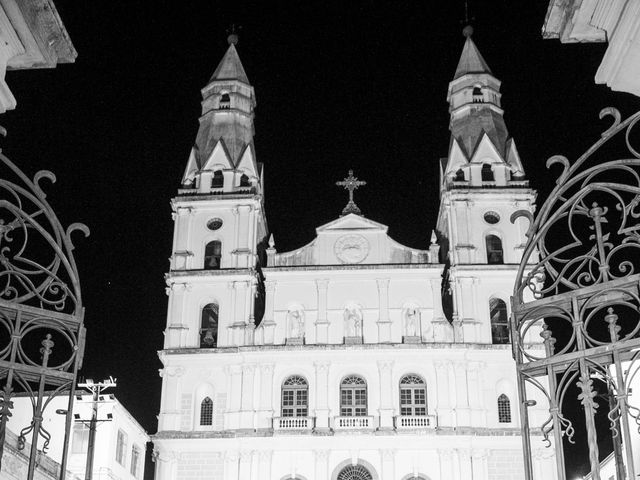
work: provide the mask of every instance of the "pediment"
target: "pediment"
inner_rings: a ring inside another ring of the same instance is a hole
[[[482,136],[478,144],[470,161],[470,163],[487,163],[491,164],[500,163],[504,163],[503,157],[485,131]]]
[[[371,232],[377,231],[378,232],[387,232],[388,228],[387,226],[355,214],[349,214],[316,228],[317,234],[326,233],[333,231],[358,230],[365,230]]]
[[[232,166],[225,148],[224,143],[221,138],[216,144],[209,157],[200,170],[212,170],[212,171],[229,169],[233,167]]]

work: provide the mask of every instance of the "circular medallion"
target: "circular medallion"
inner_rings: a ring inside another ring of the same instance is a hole
[[[214,231],[219,229],[221,228],[223,224],[223,220],[219,218],[213,218],[207,222],[207,228]]]
[[[498,213],[494,211],[489,211],[484,214],[484,220],[489,224],[496,224],[500,221],[500,217]]]
[[[364,236],[354,234],[344,235],[337,240],[334,246],[334,251],[338,259],[344,263],[360,263],[366,258],[369,252],[369,243]]]

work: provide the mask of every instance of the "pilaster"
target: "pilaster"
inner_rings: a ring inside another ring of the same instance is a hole
[[[327,311],[328,291],[329,279],[316,279],[317,297],[317,319],[315,323],[316,329],[316,343],[320,344],[324,344],[328,343],[328,331],[329,323],[327,317]]]
[[[225,367],[225,372],[227,376],[227,381],[228,385],[227,390],[229,393],[228,409],[225,415],[225,429],[228,430],[240,429],[240,412],[237,407],[241,406],[242,392],[242,369],[240,365],[230,365]]]
[[[274,303],[276,286],[277,282],[271,280],[265,282],[265,311],[263,319],[260,326],[262,330],[262,344],[269,345],[274,343],[274,336],[276,323],[274,319]]]
[[[253,419],[254,413],[254,389],[256,365],[254,364],[243,364],[242,367],[241,405],[240,420],[240,428],[253,429],[254,425]]]
[[[485,449],[475,449],[471,451],[472,455],[472,463],[473,479],[489,479],[488,460],[488,451]],[[535,477],[538,478],[554,478],[552,477]]]
[[[330,412],[328,404],[328,377],[330,364],[326,362],[319,362],[314,363],[316,374],[316,405],[315,414],[316,420],[315,424],[318,431],[329,430],[330,426],[329,420]]]
[[[315,466],[315,478],[319,480],[329,479],[329,467],[328,462],[329,460],[330,450],[314,450]]]
[[[380,407],[379,411],[380,421],[379,430],[391,430],[394,428],[393,419],[394,414],[393,401],[393,394],[394,390],[392,382],[392,372],[394,361],[378,361],[377,363],[379,372],[380,384]]]
[[[447,427],[452,426],[452,416],[450,400],[449,379],[449,375],[448,371],[450,362],[446,361],[436,361],[434,364],[436,372],[436,384],[437,398],[436,413],[438,417],[438,425]]]
[[[188,341],[189,325],[184,323],[184,307],[185,303],[184,298],[189,285],[183,283],[171,283],[166,290],[169,296],[168,307],[168,324],[165,333],[165,348],[183,348],[189,346]]]
[[[239,479],[242,480],[251,479],[251,465],[253,456],[253,452],[250,450],[241,450],[239,454],[239,466],[238,470],[239,474]]]
[[[192,208],[177,206],[172,216],[175,223],[174,248],[171,268],[174,270],[186,270],[194,268],[193,264],[193,252],[188,249],[191,241],[192,223]]]
[[[225,471],[224,478],[226,480],[240,480],[239,475],[239,456],[238,452],[232,451],[227,451],[225,455],[224,463],[224,467]],[[178,477],[169,477],[173,479]]]
[[[258,391],[259,399],[259,404],[257,414],[257,428],[270,428],[274,412],[272,403],[273,395],[273,380],[274,364],[262,364],[259,366],[260,374],[260,386]]]
[[[376,280],[378,289],[379,299],[379,314],[377,323],[378,329],[378,341],[381,343],[389,343],[392,341],[391,334],[391,327],[392,323],[389,318],[389,309],[388,292],[390,279],[386,278]]]
[[[396,451],[392,449],[380,449],[380,455],[382,468],[382,472],[381,479],[391,479],[396,478],[395,473],[395,459]]]
[[[454,368],[454,375],[456,387],[456,410],[457,426],[469,426],[471,422],[469,405],[468,403],[469,399],[467,380],[467,361],[457,361],[453,364]]]

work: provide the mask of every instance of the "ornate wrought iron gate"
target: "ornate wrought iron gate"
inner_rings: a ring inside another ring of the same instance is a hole
[[[85,332],[79,279],[73,255],[72,232],[79,230],[88,236],[89,230],[85,225],[75,223],[64,229],[48,202],[40,184],[43,179],[55,182],[55,176],[50,171],[38,171],[32,181],[5,156],[0,154],[0,388],[0,460],[2,456],[7,427],[18,433],[18,447],[22,449],[30,442],[27,480],[33,479],[38,456],[38,446],[46,454],[52,436],[42,425],[43,412],[53,397],[68,396],[68,408],[60,413],[66,415],[65,437],[55,441],[64,441],[63,454],[59,476],[61,480],[65,478],[68,438],[72,421],[72,405],[77,373],[83,358]],[[33,413],[31,423],[27,425],[13,425],[10,420],[14,396],[19,393],[30,398]]]
[[[565,479],[565,459],[563,453],[563,437],[571,443],[584,440],[576,438],[574,426],[567,416],[567,407],[571,409],[569,396],[578,391],[577,399],[583,407],[592,479],[600,480],[599,441],[606,432],[597,431],[596,416],[606,413],[616,452],[617,479],[635,479],[631,436],[638,435],[639,411],[630,401],[630,385],[639,380],[640,329],[640,153],[632,147],[633,128],[640,119],[640,111],[622,122],[620,113],[611,107],[600,112],[600,118],[611,115],[613,123],[595,144],[572,164],[564,156],[553,156],[547,162],[547,167],[562,165],[562,173],[535,220],[526,212],[517,212],[513,217],[527,216],[530,221],[527,244],[519,270],[512,299],[511,327],[513,342],[513,354],[517,364],[521,419],[527,479],[532,479],[531,444],[528,407],[539,401],[549,402],[549,416],[541,425],[544,441],[555,444],[558,479]],[[616,146],[613,138],[624,139],[622,158],[600,162],[595,158]],[[541,332],[545,353],[528,347],[529,335],[536,330]],[[598,401],[598,394],[607,397],[609,402]]]

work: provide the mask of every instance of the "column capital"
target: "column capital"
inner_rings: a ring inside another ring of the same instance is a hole
[[[252,374],[255,372],[256,368],[256,364],[243,364],[241,368],[242,368],[243,375],[244,374]]]
[[[240,461],[243,462],[248,462],[250,461],[253,454],[253,451],[251,450],[243,450],[239,452]]]
[[[388,278],[378,278],[377,280],[376,278],[377,285],[379,290],[383,290],[388,289],[390,281],[390,279]]]
[[[323,461],[328,459],[330,452],[330,450],[326,450],[322,449],[323,450],[315,450],[313,451],[316,460],[321,460]]]
[[[277,283],[277,281],[272,280],[268,280],[264,282],[266,292],[270,292],[270,293],[275,291]]]
[[[316,373],[327,373],[330,367],[330,363],[328,362],[314,362],[315,370],[316,368]]]
[[[486,449],[473,449],[471,453],[474,459],[475,458],[480,459],[484,459],[488,457],[488,450]]]
[[[389,373],[392,369],[394,364],[394,360],[382,360],[377,362],[378,367],[380,372]]]
[[[323,290],[327,289],[330,281],[329,279],[316,279],[316,283],[317,289],[322,290]]]
[[[260,366],[260,370],[262,374],[270,375],[273,374],[274,368],[274,364],[261,364]]]
[[[273,451],[271,450],[262,450],[258,452],[258,453],[260,461],[267,462],[265,461],[270,461],[273,455]]]
[[[396,452],[396,450],[394,449],[382,449],[380,450],[380,454],[381,456],[383,461],[390,461],[394,460]]]

